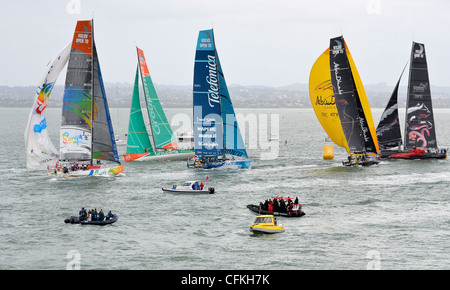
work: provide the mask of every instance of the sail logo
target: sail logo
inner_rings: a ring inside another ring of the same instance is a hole
[[[428,84],[429,83],[421,83],[417,86],[413,86],[413,92],[416,93],[416,92],[419,93],[424,93],[427,88]]]
[[[199,47],[200,49],[211,48],[212,48],[211,38],[203,38],[200,40]]]
[[[214,107],[214,103],[218,104],[219,102],[219,87],[218,80],[217,67],[216,60],[215,56],[211,55],[208,55],[207,69],[209,70],[209,74],[206,77],[206,81],[209,85],[208,96],[208,102],[210,107]]]
[[[74,136],[70,136],[69,132],[65,131],[61,136],[61,141],[65,146],[67,145],[74,144],[78,146],[84,144],[88,144],[85,142],[83,142],[84,139],[82,135],[80,134]]]
[[[33,128],[34,132],[37,133],[41,133],[42,131],[43,130],[47,128],[47,125],[46,120],[44,117],[43,119],[39,124],[35,124]]]
[[[37,114],[41,115],[44,110],[46,109],[47,105],[47,100],[49,97],[51,89],[52,89],[53,83],[44,83],[41,90],[39,92],[36,105],[36,109],[35,110]]]
[[[338,75],[339,68],[339,64],[335,62],[334,63],[334,68],[335,78],[337,86],[338,94],[340,95],[344,92],[341,89],[340,85],[341,81],[342,83],[341,76]]]
[[[76,43],[77,44],[89,44],[89,34],[85,33],[79,33],[77,36],[76,41],[75,39]]]
[[[367,136],[368,132],[368,127],[367,129],[365,118],[361,118],[360,116],[359,120],[361,128],[363,133],[363,137],[366,143],[367,142],[370,140],[368,134]]]
[[[424,58],[424,48],[422,44],[417,44],[419,45],[419,49],[415,49],[414,52],[414,59],[417,58]]]
[[[317,96],[316,101],[316,105],[322,105],[326,106],[331,105],[335,105],[335,100],[333,95],[326,97],[323,99],[322,100],[322,96]]]
[[[338,54],[343,54],[344,52],[343,47],[341,41],[337,40],[333,40],[338,44],[334,46],[333,45],[331,52],[335,58]]]
[[[138,48],[137,47],[138,53],[138,62],[140,66],[141,74],[145,77],[150,75],[146,61],[142,50]]]

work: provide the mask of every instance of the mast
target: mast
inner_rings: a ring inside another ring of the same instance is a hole
[[[220,112],[221,112],[220,116],[222,119],[222,125],[226,124],[225,123],[223,119],[222,110],[222,99],[220,81],[219,60],[217,51],[215,43],[215,40],[213,28],[211,28],[211,36],[214,49],[215,61],[216,65],[215,66],[216,73],[218,80],[218,88],[219,104]],[[226,152],[225,131],[225,127],[222,131],[222,141],[223,153],[222,155],[225,160],[226,157]]]
[[[95,120],[94,107],[94,95],[95,97],[94,90],[95,87],[94,82],[94,57],[96,56],[96,52],[94,55],[94,27],[93,18],[91,21],[92,34],[91,49],[92,53],[91,64],[91,80],[92,84],[91,91],[91,121],[92,125],[91,134],[92,138],[91,147],[90,162],[91,166],[93,165],[94,135],[94,124]]]

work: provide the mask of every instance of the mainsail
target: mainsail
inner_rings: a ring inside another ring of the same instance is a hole
[[[146,101],[148,114],[151,126],[151,132],[153,137],[155,149],[179,149],[179,146],[164,112],[158,97],[148,69],[147,63],[145,59],[143,51],[141,49],[137,48],[138,59]]]
[[[330,67],[331,79],[335,101],[344,134],[346,138],[348,146],[348,154],[379,153],[378,142],[376,137],[374,124],[367,98],[364,91],[361,81],[353,61],[344,40],[342,36],[330,40]]]
[[[129,125],[128,129],[127,142],[126,154],[147,154],[147,152],[153,152],[153,150],[149,137],[145,124],[141,108],[140,100],[139,95],[139,63],[138,65],[135,80],[130,113]]]
[[[385,150],[396,147],[400,146],[402,143],[402,139],[399,121],[398,106],[398,90],[401,78],[406,67],[405,66],[396,85],[394,89],[387,105],[381,116],[380,121],[377,127],[376,131],[379,144],[380,150]]]
[[[406,109],[405,136],[405,150],[409,150],[414,147],[431,148],[437,148],[437,145],[433,112],[428,71],[424,44],[413,42],[412,47],[410,64],[410,68]]]
[[[92,20],[86,21],[78,21],[76,27],[71,49],[69,62],[67,70],[62,112],[60,135],[60,160],[67,161],[92,161],[92,159],[101,159],[119,162],[110,116],[97,55],[93,35],[93,29]]]
[[[44,75],[39,84],[34,103],[29,115],[28,123],[24,135],[26,147],[27,159],[27,170],[41,170],[46,169],[49,164],[53,165],[59,156],[59,153],[53,144],[48,133],[46,116],[45,112],[50,94],[61,71],[66,64],[69,58],[71,46],[70,42],[47,64]]]
[[[227,154],[235,156],[248,158],[242,136],[240,132],[235,113],[227,87],[223,72],[215,45],[213,29],[199,31],[195,60],[194,73],[193,100],[194,111],[193,113],[194,119],[193,123],[194,125],[195,155],[200,156],[223,155]]]
[[[193,96],[193,122],[195,155],[199,156],[210,155],[224,155],[223,128],[220,99],[219,82],[219,77],[216,52],[215,48],[213,31],[212,30],[204,30],[199,32],[195,58],[194,73]]]
[[[138,61],[131,107],[130,114],[126,153],[123,158],[127,161],[140,160],[169,160],[186,159],[187,155],[192,156],[192,150],[178,150],[180,149],[160,102],[150,76],[149,70],[142,50],[137,48]],[[147,129],[141,107],[139,92],[139,71],[141,76],[145,98],[146,110],[145,114],[148,118],[150,125],[149,132]]]

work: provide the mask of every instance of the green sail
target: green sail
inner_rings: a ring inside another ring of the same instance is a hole
[[[149,72],[142,49],[137,48],[139,65],[140,65],[142,79],[149,117],[151,125],[155,149],[179,149],[179,145],[177,143],[172,130],[161,105],[151,78]]]
[[[136,73],[133,95],[130,113],[128,132],[126,154],[135,154],[147,152],[153,152],[153,150],[147,131],[142,113],[141,108],[139,97],[139,68],[138,66]]]

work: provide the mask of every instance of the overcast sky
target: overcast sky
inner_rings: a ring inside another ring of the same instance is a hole
[[[228,84],[281,86],[297,83],[308,83],[310,70],[317,57],[329,46],[329,39],[343,34],[364,84],[386,83],[393,86],[409,58],[412,41],[425,43],[431,84],[437,86],[450,85],[450,59],[449,55],[450,43],[450,0],[125,0],[0,0],[0,23],[3,30],[0,45],[0,85],[37,85],[47,62],[73,38],[76,21],[94,18],[94,34],[104,81],[133,83],[137,60],[135,45],[139,46],[144,51],[153,81],[160,85],[192,85],[195,50],[199,30],[214,28],[216,44],[226,79]],[[58,84],[64,84],[63,74],[58,80]]]

